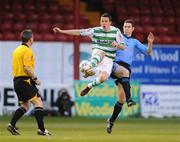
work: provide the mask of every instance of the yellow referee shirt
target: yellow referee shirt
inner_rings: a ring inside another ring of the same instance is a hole
[[[14,51],[12,57],[12,67],[13,77],[28,76],[29,76],[24,70],[25,65],[26,66],[31,67],[34,71],[34,65],[35,59],[32,49],[25,45],[21,45],[17,47]]]

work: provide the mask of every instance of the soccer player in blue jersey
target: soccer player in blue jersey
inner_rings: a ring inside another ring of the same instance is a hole
[[[123,35],[125,46],[125,50],[121,51],[122,50],[117,50],[116,53],[115,61],[113,66],[112,75],[111,73],[112,78],[115,78],[116,80],[115,82],[118,87],[119,95],[118,94],[118,99],[114,107],[114,109],[112,115],[108,120],[107,131],[109,133],[113,132],[112,131],[113,124],[116,119],[121,111],[123,105],[125,101],[126,100],[128,107],[129,107],[136,104],[135,103],[131,98],[130,85],[130,79],[131,71],[130,67],[132,63],[135,53],[135,49],[137,49],[142,53],[146,55],[151,55],[152,51],[152,48],[154,39],[154,35],[150,32],[147,38],[148,43],[147,46],[147,47],[144,45],[138,40],[132,37],[132,34],[135,28],[134,27],[134,23],[132,19],[126,19],[123,26]],[[123,92],[124,90],[124,94]]]

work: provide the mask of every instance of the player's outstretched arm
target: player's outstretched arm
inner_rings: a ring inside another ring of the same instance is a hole
[[[57,27],[54,27],[53,29],[54,33],[60,33],[70,35],[75,35],[79,36],[80,34],[80,30],[76,29],[68,30],[63,30]]]
[[[152,54],[152,49],[154,38],[154,37],[153,33],[150,32],[147,38],[148,44],[148,49],[147,54],[150,55]]]

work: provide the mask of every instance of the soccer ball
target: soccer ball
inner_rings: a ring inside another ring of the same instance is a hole
[[[80,70],[83,74],[85,72],[84,67],[88,65],[89,61],[87,60],[82,61],[79,65]]]
[[[93,70],[90,66],[90,61],[86,60],[82,61],[79,65],[79,67],[82,74],[83,72],[83,77],[86,78],[90,76],[92,76],[96,74],[95,70]]]

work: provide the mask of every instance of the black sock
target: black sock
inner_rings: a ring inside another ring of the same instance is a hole
[[[25,112],[26,114],[26,109],[22,107],[19,107],[15,112],[11,121],[10,124],[15,127],[16,123],[24,114]]]
[[[130,81],[129,77],[124,77],[119,80],[121,80],[120,83],[122,84],[126,97],[126,101],[130,99],[131,98],[131,94],[130,89],[131,88],[130,85]]]
[[[44,119],[43,121],[44,117],[44,111],[42,107],[37,107],[34,109],[34,113],[38,126],[38,127],[41,131],[45,131],[44,124]]]
[[[110,119],[109,118],[110,122],[114,122],[118,116],[121,111],[123,104],[122,104],[118,102],[117,101],[114,107],[113,113]]]

